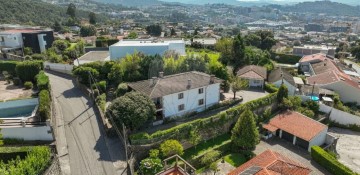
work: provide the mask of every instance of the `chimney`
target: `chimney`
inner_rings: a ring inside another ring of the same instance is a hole
[[[154,86],[157,82],[157,77],[152,77],[150,80],[150,86]]]
[[[192,83],[191,79],[188,79],[188,85],[187,85],[189,89],[191,87]]]
[[[215,75],[211,75],[210,78],[210,84],[213,84],[215,81]]]
[[[164,72],[159,72],[159,78],[163,78],[164,76]]]

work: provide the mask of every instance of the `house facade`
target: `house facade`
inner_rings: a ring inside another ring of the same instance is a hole
[[[159,73],[159,77],[154,77],[148,80],[140,81],[127,84],[131,89],[148,95],[154,102],[157,108],[157,120],[162,120],[165,118],[180,116],[193,112],[200,112],[215,104],[219,103],[220,99],[220,84],[222,80],[215,77],[215,76],[195,71],[192,71],[173,75],[164,76],[162,72]]]
[[[268,78],[268,82],[275,85],[275,86],[279,88],[283,83],[286,87],[287,87],[289,96],[290,95],[294,95],[296,91],[297,87],[297,86],[294,80],[294,77],[289,73],[285,70],[280,69],[282,68],[276,68],[278,69],[274,69],[269,75]]]
[[[266,68],[260,66],[252,65],[248,65],[250,66],[246,66],[237,71],[237,76],[241,78],[245,79],[249,81],[249,87],[257,87],[263,88],[264,86],[265,81],[267,77],[267,72]]]

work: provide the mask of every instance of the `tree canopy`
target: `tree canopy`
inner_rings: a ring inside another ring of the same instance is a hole
[[[68,5],[68,6],[66,14],[70,16],[72,18],[76,18],[76,8],[75,4],[71,3]]]
[[[146,27],[146,30],[148,34],[155,36],[160,36],[162,31],[162,29],[160,25],[150,25]]]
[[[255,116],[253,112],[248,109],[246,109],[240,116],[234,127],[231,132],[232,132],[231,140],[234,145],[235,146],[243,150],[253,150],[255,147],[259,142],[259,133],[256,127]]]
[[[148,121],[154,119],[155,113],[155,106],[152,100],[151,100],[145,95],[141,93],[135,92],[129,92],[123,96],[116,98],[108,108],[106,113],[109,117],[113,117],[114,121],[116,125],[121,126],[123,122],[125,126],[131,130],[137,130],[142,126]]]
[[[176,154],[181,155],[183,154],[183,147],[180,143],[179,141],[175,140],[165,140],[160,146],[160,152],[161,152],[163,157],[168,157]]]

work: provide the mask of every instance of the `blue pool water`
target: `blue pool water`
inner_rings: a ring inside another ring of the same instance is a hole
[[[319,101],[319,97],[315,96],[310,96],[310,99],[313,101]]]
[[[10,118],[25,117],[29,117],[32,113],[36,106],[37,105],[30,105],[26,106],[14,107],[2,109],[0,111],[0,118]]]

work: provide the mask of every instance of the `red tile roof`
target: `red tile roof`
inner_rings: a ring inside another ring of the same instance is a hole
[[[267,72],[266,68],[260,66],[252,65],[247,65],[249,66],[245,66],[239,70],[238,69],[237,76],[239,76],[245,78],[262,79],[266,79],[267,77]]]
[[[311,140],[317,135],[324,130],[327,129],[327,126],[321,123],[294,111],[286,111],[284,112],[279,114],[270,120],[270,122],[266,125],[270,125],[278,128],[304,140],[309,141]]]
[[[356,88],[360,89],[360,87],[358,83],[351,79],[351,77],[342,72],[338,71],[330,71],[309,77],[307,77],[307,82],[310,84],[314,84],[315,81],[317,83],[315,84],[326,85],[324,84],[329,84],[341,81],[347,84]]]
[[[270,150],[267,150],[245,163],[229,173],[227,174],[230,175],[239,175],[245,171],[254,168],[256,171],[256,167],[258,171],[253,172],[254,175],[280,175],[278,174],[286,175],[306,175],[310,174],[311,170],[297,162],[290,159],[274,151]]]
[[[299,61],[300,63],[307,62],[319,61],[323,61],[327,58],[326,54],[320,53],[316,53],[318,54],[307,55],[303,56]]]

